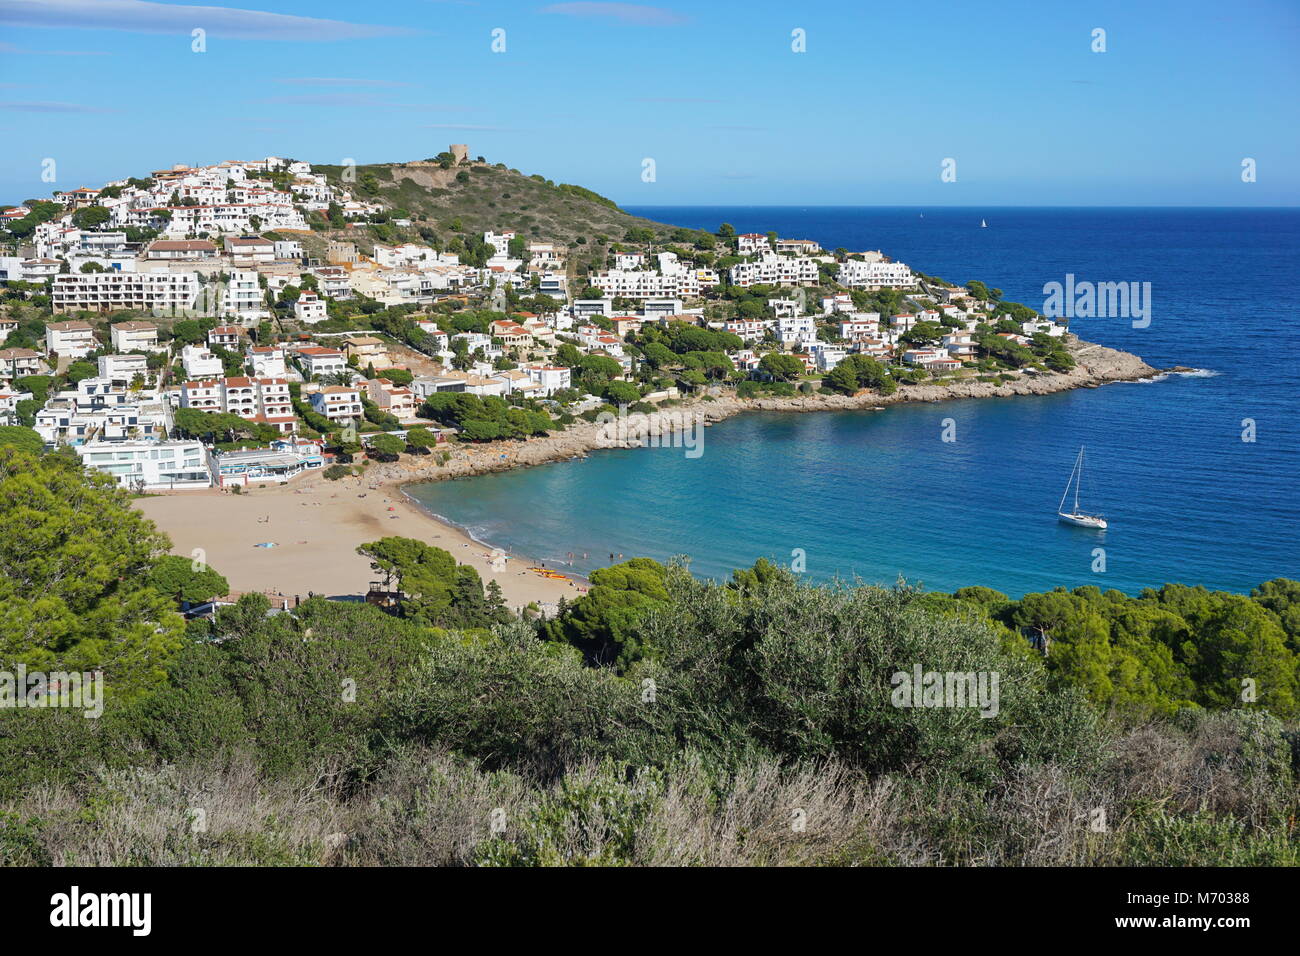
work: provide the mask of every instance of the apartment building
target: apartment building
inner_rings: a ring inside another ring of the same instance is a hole
[[[296,354],[307,378],[326,377],[347,371],[346,356],[341,350],[318,346],[304,346],[296,349]]]
[[[640,299],[668,297],[681,298],[698,296],[700,289],[699,280],[693,272],[681,272],[664,275],[653,271],[632,271],[617,269],[591,275],[588,281],[607,296]]]
[[[250,326],[269,314],[265,301],[265,294],[261,287],[258,272],[237,270],[231,272],[223,290],[222,301],[222,315],[229,317],[235,317],[242,323]]]
[[[110,335],[112,347],[119,352],[144,351],[154,352],[163,350],[158,341],[158,327],[153,323],[142,321],[125,321],[110,326]]]
[[[306,325],[313,325],[327,319],[328,315],[326,302],[313,292],[304,291],[299,296],[294,305],[294,312],[296,320],[300,323]]]
[[[549,365],[533,364],[521,365],[521,370],[528,374],[529,378],[540,387],[542,395],[549,397],[559,390],[571,388],[571,371],[568,367]]]
[[[776,245],[776,251],[780,253],[800,255],[814,255],[822,251],[820,245],[816,241],[800,239],[778,239]]]
[[[840,264],[837,276],[838,283],[849,287],[875,290],[886,288],[903,289],[916,287],[917,281],[909,267],[902,263],[879,261],[866,262],[850,259]]]
[[[97,360],[98,372],[98,377],[109,380],[115,383],[129,383],[134,380],[137,375],[148,378],[148,361],[146,356],[135,354],[100,355]]]
[[[285,353],[282,348],[273,346],[252,346],[247,351],[248,359],[251,364],[253,375],[257,377],[288,377]]]
[[[98,347],[93,328],[89,323],[80,320],[47,323],[45,342],[47,352],[76,359],[83,357]]]
[[[815,259],[778,255],[774,253],[766,253],[756,262],[739,263],[731,267],[730,278],[733,285],[744,287],[759,284],[786,286],[801,286],[816,285],[820,280],[819,264]]]
[[[157,239],[145,251],[145,259],[153,261],[171,261],[194,262],[216,259],[218,254],[217,246],[207,239],[189,240],[177,240]]]
[[[794,316],[778,319],[776,328],[778,337],[783,346],[788,347],[798,344],[809,346],[818,342],[815,320],[811,317]]]
[[[120,486],[136,490],[177,490],[187,488],[206,488],[212,485],[210,457],[202,443],[197,441],[126,441],[122,442],[91,442],[77,446],[76,450],[86,466],[114,477]]]
[[[10,380],[20,376],[41,374],[46,370],[41,355],[34,350],[22,348],[11,348],[9,349],[0,349],[0,379]]]
[[[839,337],[849,340],[877,337],[879,333],[880,317],[879,313],[858,313],[840,321],[839,326]]]
[[[107,312],[130,309],[175,311],[192,309],[198,297],[200,288],[196,273],[156,271],[130,273],[112,272],[60,275],[53,280],[52,307],[54,312],[85,311]]]
[[[218,377],[222,375],[224,371],[223,361],[205,347],[196,345],[187,345],[182,348],[181,356],[182,366],[187,377],[191,379],[201,379]]]
[[[260,263],[269,263],[275,260],[275,250],[274,241],[257,237],[229,237],[224,239],[224,252],[230,257],[232,265],[238,267],[254,266]]]
[[[313,410],[331,420],[337,422],[351,421],[361,418],[363,414],[360,393],[357,388],[349,386],[328,386],[310,395],[310,402]]]
[[[242,376],[186,382],[181,386],[180,407],[237,415],[244,419],[274,426],[283,433],[291,433],[297,428],[288,382],[282,378],[254,378]]]
[[[365,381],[364,386],[369,400],[373,402],[383,411],[393,415],[401,421],[407,421],[414,418],[416,410],[419,405],[411,388],[397,385],[386,379],[380,378]]]
[[[168,422],[167,411],[159,403],[122,403],[106,400],[117,398],[117,394],[107,393],[101,396],[107,402],[102,405],[81,405],[76,398],[62,397],[52,399],[36,414],[34,428],[46,443],[78,446],[88,442],[99,441],[159,440],[166,436]]]

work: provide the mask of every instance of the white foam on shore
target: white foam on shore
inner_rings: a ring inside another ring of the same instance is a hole
[[[1164,371],[1150,377],[1132,380],[1132,384],[1149,384],[1162,382],[1166,380],[1172,375],[1176,375],[1184,377],[1201,378],[1217,377],[1223,373],[1214,370],[1206,369],[1191,369],[1184,371]]]

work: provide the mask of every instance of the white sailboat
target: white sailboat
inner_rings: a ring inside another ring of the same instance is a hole
[[[1100,515],[1089,514],[1081,511],[1079,505],[1079,493],[1082,476],[1084,449],[1081,445],[1080,451],[1058,508],[1058,516],[1061,521],[1083,527],[1103,530],[1108,527],[1107,521]],[[1070,493],[1071,484],[1074,488],[1074,497],[1072,510],[1068,512],[1064,509],[1065,502]]]
[[[983,218],[981,221],[980,227],[983,228],[987,228],[987,224],[985,220]]]

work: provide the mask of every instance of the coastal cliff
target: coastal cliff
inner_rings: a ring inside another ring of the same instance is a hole
[[[1069,348],[1078,365],[1065,373],[1022,373],[1004,384],[971,380],[940,384],[903,386],[887,397],[869,389],[852,396],[820,391],[810,395],[741,399],[729,391],[688,400],[677,406],[649,415],[630,415],[628,421],[650,433],[668,432],[673,423],[687,419],[715,423],[747,411],[797,412],[844,411],[879,408],[899,403],[1050,394],[1077,388],[1090,388],[1113,382],[1136,381],[1161,373],[1133,354],[1082,341],[1074,341]],[[503,441],[451,446],[451,459],[442,465],[435,460],[407,457],[395,464],[371,464],[367,475],[370,483],[403,484],[459,478],[572,459],[598,450],[621,447],[634,447],[640,442],[618,438],[604,424],[581,421],[556,434],[522,441]]]

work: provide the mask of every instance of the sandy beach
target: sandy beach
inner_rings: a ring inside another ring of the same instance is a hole
[[[178,492],[137,499],[133,504],[171,537],[173,553],[190,556],[200,548],[207,563],[226,577],[234,591],[276,591],[291,598],[312,593],[340,597],[364,595],[376,575],[366,558],[356,553],[357,545],[389,536],[413,537],[449,551],[458,562],[473,566],[485,582],[498,581],[508,606],[515,611],[534,601],[548,612],[561,597],[573,602],[589,585],[579,577],[555,579],[528,570],[525,562],[507,555],[502,570],[492,569],[492,550],[456,528],[434,518],[409,501],[395,485],[381,485],[369,477],[328,481],[317,473],[302,476],[288,484],[246,489],[241,495],[214,490]],[[272,541],[275,547],[257,547]]]

